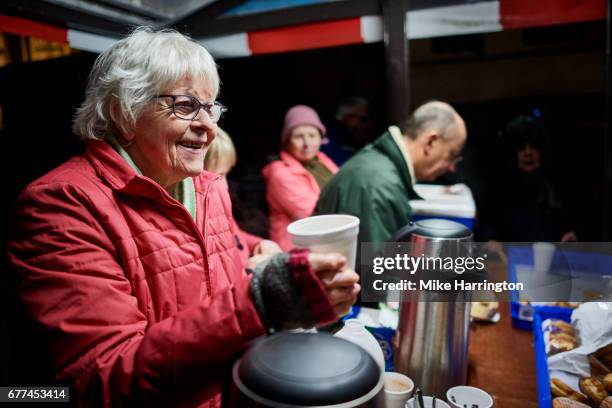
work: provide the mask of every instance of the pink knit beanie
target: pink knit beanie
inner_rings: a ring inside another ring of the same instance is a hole
[[[285,116],[283,130],[281,136],[281,141],[284,146],[293,128],[302,125],[310,125],[316,127],[321,133],[322,139],[326,133],[326,129],[315,110],[308,106],[304,105],[296,105],[288,110]]]

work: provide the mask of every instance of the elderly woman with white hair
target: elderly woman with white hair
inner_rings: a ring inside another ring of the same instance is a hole
[[[219,406],[222,373],[247,342],[270,331],[328,323],[347,311],[358,293],[357,275],[345,267],[345,259],[339,254],[313,254],[303,251],[276,254],[248,276],[241,267],[233,231],[228,193],[220,176],[203,171],[204,155],[217,130],[216,124],[225,109],[216,99],[220,82],[213,59],[203,47],[175,31],[139,28],[98,57],[90,73],[85,100],[75,115],[74,131],[88,143],[85,154],[75,157],[29,185],[17,199],[16,234],[8,248],[17,295],[36,336],[37,343],[47,361],[35,361],[38,373],[46,362],[54,381],[71,386],[71,401],[80,406],[160,405]]]

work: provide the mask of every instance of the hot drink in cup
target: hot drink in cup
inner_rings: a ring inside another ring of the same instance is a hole
[[[395,372],[384,372],[384,378],[385,382],[384,387],[386,408],[404,408],[406,402],[410,397],[414,388],[414,383],[408,376]]]

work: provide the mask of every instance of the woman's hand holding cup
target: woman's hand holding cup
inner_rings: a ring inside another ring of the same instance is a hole
[[[324,287],[329,300],[335,311],[338,316],[342,316],[348,313],[351,307],[356,301],[361,287],[358,282],[360,277],[356,272],[348,268],[346,264],[346,257],[337,253],[328,253],[324,254],[318,253],[311,253],[308,257],[310,265],[321,281]]]

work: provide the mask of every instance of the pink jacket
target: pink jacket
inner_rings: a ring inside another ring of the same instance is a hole
[[[320,189],[315,179],[297,159],[287,152],[281,150],[280,159],[267,164],[262,171],[267,187],[266,196],[270,213],[270,239],[277,242],[284,251],[292,248],[291,239],[285,228],[292,222],[311,215],[315,207],[320,194]],[[339,170],[332,160],[321,151],[317,156],[320,162],[334,174]]]
[[[240,256],[242,268],[246,268],[249,259],[252,255],[255,246],[261,242],[263,238],[249,233],[241,229],[237,222],[235,220],[233,216],[231,217],[232,228],[236,231],[235,237]],[[221,183],[225,185],[225,188],[229,190],[226,178],[222,178]]]
[[[265,333],[250,291],[250,277],[244,273],[237,250],[228,191],[218,176],[205,172],[195,179],[197,217],[195,221],[184,207],[153,181],[136,173],[105,141],[91,141],[84,155],[75,157],[27,187],[18,199],[17,236],[9,245],[9,258],[17,279],[18,295],[27,314],[42,334],[36,341],[48,354],[55,379],[71,385],[71,398],[81,406],[132,406],[139,401],[162,406],[218,406],[221,372],[251,339]],[[324,297],[320,285],[317,297]]]
[[[241,264],[244,269],[247,266],[249,258],[252,256],[254,248],[263,240],[263,238],[249,233],[241,229],[240,228],[234,219],[232,219],[235,228],[237,232],[236,237],[240,244],[238,247],[240,254]]]

